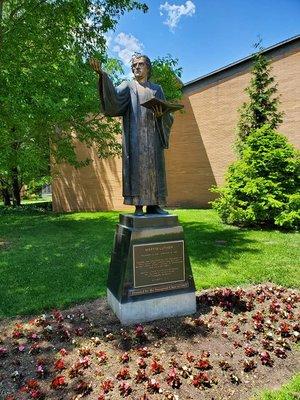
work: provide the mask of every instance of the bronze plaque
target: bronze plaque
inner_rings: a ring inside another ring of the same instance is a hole
[[[178,283],[185,281],[184,240],[178,240],[180,241],[175,241],[136,245],[133,246],[133,265],[134,289],[145,288],[147,293],[152,292],[148,289],[155,287],[158,289],[153,291],[159,291],[170,290],[178,288]]]

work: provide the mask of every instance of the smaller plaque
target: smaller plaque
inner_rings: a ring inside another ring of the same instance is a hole
[[[185,271],[184,248],[184,243],[182,239],[178,241],[174,241],[137,245],[133,245],[133,266],[134,288],[134,292],[145,292],[149,293],[153,292],[170,290],[182,287],[182,284],[177,283],[185,283]],[[143,288],[145,290],[136,290]]]

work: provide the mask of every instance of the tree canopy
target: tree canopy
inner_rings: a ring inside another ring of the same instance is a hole
[[[95,78],[87,63],[88,56],[92,55],[100,58],[109,67],[116,67],[116,63],[108,60],[105,50],[105,33],[116,26],[119,16],[128,11],[139,9],[146,13],[147,7],[145,3],[129,0],[23,0],[0,0],[0,138],[0,189],[7,191],[12,186],[16,204],[20,201],[18,194],[23,183],[34,177],[45,174],[49,169],[49,143],[51,143],[53,155],[58,161],[66,161],[79,166],[74,149],[73,134],[76,130],[77,139],[89,145],[96,143],[100,157],[117,154],[119,149],[115,136],[121,129],[115,120],[99,117],[99,106],[96,91]]]
[[[178,66],[178,59],[175,59],[169,54],[164,57],[159,57],[152,61],[152,70],[151,81],[160,84],[163,88],[166,99],[172,101],[180,99],[182,96],[182,87],[183,85],[180,79],[182,72],[182,68]]]

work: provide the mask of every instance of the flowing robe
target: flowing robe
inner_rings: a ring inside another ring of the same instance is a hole
[[[124,81],[116,88],[106,73],[102,72],[99,81],[99,90],[102,109],[103,113],[108,116],[122,116],[123,122],[122,153],[122,165],[123,195],[125,204],[138,205],[164,205],[166,201],[167,192],[164,155],[164,149],[168,148],[170,131],[173,122],[173,118],[171,114],[167,113],[157,119],[152,111],[140,105],[142,103],[154,97],[164,100],[165,98],[162,89],[159,85],[150,82],[146,82],[145,86],[140,84],[136,81]]]

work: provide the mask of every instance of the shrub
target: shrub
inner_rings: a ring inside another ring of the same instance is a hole
[[[241,154],[241,158],[235,162],[229,167],[226,177],[225,186],[212,190],[220,195],[212,204],[224,222],[242,226],[254,226],[258,225],[277,226],[289,229],[298,229],[300,220],[300,208],[299,181],[300,159],[299,154],[287,140],[284,136],[275,131],[268,125],[264,125],[263,127],[252,132],[245,140],[245,145]]]

